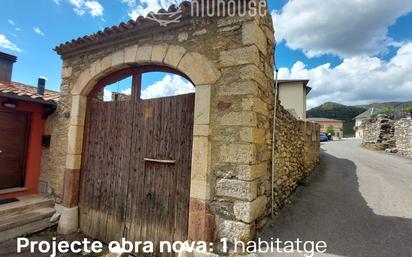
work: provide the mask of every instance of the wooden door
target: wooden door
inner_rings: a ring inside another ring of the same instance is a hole
[[[87,235],[105,242],[119,240],[123,237],[135,241],[152,241],[156,245],[161,240],[187,240],[187,234],[190,193],[190,183],[194,106],[194,93],[177,96],[146,100],[133,96],[127,101],[104,102],[100,101],[89,101],[88,105],[82,166],[82,176],[80,202],[80,227]]]
[[[0,189],[4,189],[24,186],[25,162],[27,146],[28,130],[28,124],[29,114],[22,112],[14,112],[0,111]]]

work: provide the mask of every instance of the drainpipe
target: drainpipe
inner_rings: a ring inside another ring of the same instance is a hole
[[[274,217],[274,191],[275,171],[275,137],[276,117],[277,108],[278,96],[278,68],[277,70],[275,66],[275,75],[274,96],[275,100],[274,105],[273,116],[273,120],[272,141],[272,157],[271,178],[271,214],[272,220]]]

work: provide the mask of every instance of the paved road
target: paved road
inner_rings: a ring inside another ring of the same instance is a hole
[[[337,256],[404,257],[412,257],[412,160],[393,155],[368,150],[360,148],[358,139],[322,143],[321,164],[303,187],[299,188],[291,199],[291,204],[285,207],[262,233],[262,238],[268,240],[272,237],[278,237],[282,240],[295,240],[299,238],[304,241],[311,240],[317,241],[322,240],[328,244],[327,254],[318,254],[314,256]],[[286,255],[284,254],[276,255],[272,253],[264,256],[304,256],[301,254]]]

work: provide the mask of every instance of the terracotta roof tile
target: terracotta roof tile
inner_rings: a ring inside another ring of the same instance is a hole
[[[123,22],[116,26],[107,27],[101,31],[96,32],[96,33],[68,41],[58,46],[54,49],[57,53],[61,54],[65,51],[84,44],[98,41],[109,36],[116,35],[123,32],[137,28],[140,26],[148,24],[155,24],[158,22],[153,21],[153,17],[162,17],[162,20],[172,20],[176,17],[172,16],[166,16],[161,14],[176,12],[180,10],[182,13],[186,13],[191,10],[191,2],[187,1],[183,1],[179,6],[173,5],[169,6],[168,10],[162,9],[155,13],[153,12],[149,13],[146,17],[140,16],[135,20],[130,20],[126,23]]]
[[[29,97],[33,99],[35,99],[47,101],[58,101],[60,97],[60,93],[55,91],[47,90],[46,89],[44,95],[41,95],[37,93],[37,87],[31,86],[16,82],[6,82],[0,81],[0,93],[6,94],[10,94],[25,97]]]

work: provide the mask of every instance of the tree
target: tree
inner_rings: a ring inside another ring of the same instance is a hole
[[[331,125],[326,128],[326,133],[331,134],[333,136],[335,136],[335,130],[333,125]]]

